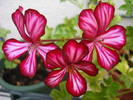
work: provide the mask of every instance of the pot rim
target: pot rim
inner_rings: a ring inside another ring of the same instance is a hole
[[[7,89],[21,91],[29,91],[34,89],[41,88],[47,86],[43,83],[45,82],[40,82],[36,84],[24,86],[18,86],[11,84],[7,82],[1,77],[0,78],[0,85]]]

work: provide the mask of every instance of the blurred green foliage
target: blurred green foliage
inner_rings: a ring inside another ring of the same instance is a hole
[[[4,42],[7,35],[8,34],[10,33],[10,30],[2,28],[0,28],[0,67],[2,68],[6,68],[11,69],[12,68],[16,68],[17,65],[16,64],[12,62],[7,60],[5,57],[5,56],[2,51],[2,46]]]
[[[119,70],[121,72],[120,81],[121,79],[124,83],[125,87],[123,88],[133,88],[133,68],[130,68],[130,67],[125,59],[121,59],[123,60],[116,66],[117,70]]]
[[[127,42],[125,47],[123,48],[128,49],[133,49],[133,41],[132,43],[133,39],[133,26],[127,26],[126,29],[126,38]]]
[[[78,23],[77,25],[78,21],[78,16],[74,16],[76,17],[69,18],[65,18],[63,23],[59,24],[54,28],[51,28],[47,26],[46,29],[44,37],[43,35],[41,39],[43,40],[48,39],[67,39],[76,37],[80,35],[80,32],[78,30],[78,25],[77,27]],[[55,42],[58,46],[62,47],[66,41],[58,41],[56,42]]]
[[[113,26],[119,23],[120,23],[121,19],[122,20],[121,16],[117,15],[115,15],[115,16],[112,21],[111,20],[110,26]]]
[[[51,96],[53,100],[72,100],[72,96],[67,92],[66,87],[66,82],[62,82],[61,84],[60,82],[59,89],[53,89],[50,95]]]
[[[133,0],[124,0],[125,3],[124,4],[120,6],[120,10],[122,10],[126,11],[125,17],[126,16],[132,16],[133,14],[133,8],[132,10],[133,4]]]
[[[92,90],[88,90],[86,93],[86,95],[85,93],[82,99],[83,100],[117,100],[117,98],[118,92],[116,92],[120,89],[120,85],[117,83],[113,81],[111,77],[108,78],[103,80],[104,84],[100,84],[101,89],[99,90],[101,91],[93,91],[93,88]]]

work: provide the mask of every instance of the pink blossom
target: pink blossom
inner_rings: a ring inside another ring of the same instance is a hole
[[[68,72],[68,76],[67,83],[66,82],[67,91],[74,96],[79,96],[85,93],[87,88],[87,85],[85,79],[78,71],[79,70],[80,70],[84,72],[89,75],[94,76],[98,73],[98,69],[96,68],[94,64],[84,61],[82,61],[84,57],[88,54],[88,51],[87,46],[81,43],[78,43],[74,40],[70,40],[64,45],[62,50],[58,48],[47,53],[46,58],[46,62],[50,65],[46,67],[53,70],[53,71],[49,73],[47,77],[46,77],[44,81],[49,87],[53,87],[52,88],[56,86],[61,82],[63,78],[66,74],[66,72]]]
[[[96,7],[95,10],[90,9],[86,9],[81,12],[79,18],[79,23],[78,23],[81,30],[83,30],[83,38],[87,39],[89,40],[83,40],[82,43],[83,43],[87,46],[89,50],[89,54],[83,59],[86,61],[92,61],[93,57],[93,53],[94,49],[96,50],[97,54],[97,59],[100,66],[107,70],[109,70],[113,68],[119,61],[119,56],[117,52],[120,49],[125,45],[126,41],[125,35],[125,31],[124,27],[123,27],[119,25],[115,25],[111,27],[109,27],[110,22],[111,22],[114,17],[114,12],[115,10],[113,6],[107,3],[100,2]]]
[[[21,56],[22,55],[27,52],[28,55],[27,56],[21,63],[20,65],[20,69],[21,73],[25,76],[32,77],[35,75],[36,71],[36,55],[40,54],[42,58],[45,64],[46,64],[46,53],[53,49],[57,48],[55,44],[51,43],[47,44],[42,44],[38,41],[40,41],[40,37],[45,34],[44,32],[46,24],[47,21],[45,17],[37,11],[33,9],[29,9],[25,11],[25,14],[22,13],[23,8],[21,7],[18,8],[12,15],[12,17],[13,21],[17,28],[21,36],[25,41],[26,42],[21,42],[15,39],[10,39],[6,41],[3,45],[3,50],[8,60],[12,61],[13,60]],[[27,32],[24,31],[26,30]]]

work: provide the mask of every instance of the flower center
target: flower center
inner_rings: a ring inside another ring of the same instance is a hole
[[[71,72],[76,69],[75,65],[74,64],[70,64],[69,66],[68,64],[67,71],[70,72]]]
[[[39,43],[33,43],[29,46],[29,50],[34,49],[36,49],[39,45]]]

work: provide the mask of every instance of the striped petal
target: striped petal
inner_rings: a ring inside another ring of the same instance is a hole
[[[66,63],[64,59],[63,53],[60,49],[56,49],[54,50],[53,50],[47,53],[46,58],[47,65],[48,63],[49,65],[50,66],[46,66],[46,67],[51,69],[61,67],[59,68],[64,68],[66,65]]]
[[[20,70],[22,74],[23,75],[30,78],[34,77],[34,76],[36,72],[36,49],[31,49],[29,52],[29,54],[26,59],[23,60],[20,65]]]
[[[49,44],[43,44],[45,45],[42,44],[38,46],[37,50],[43,59],[44,64],[47,66],[46,59],[46,54],[50,51],[56,49],[57,47],[55,44],[51,43]]]
[[[107,3],[100,2],[95,9],[94,14],[97,21],[98,27],[99,28],[98,31],[98,35],[103,34],[107,28],[114,16],[114,12],[115,10],[113,6]]]
[[[96,45],[97,57],[99,65],[105,69],[108,70],[112,69],[119,61],[119,56],[116,51],[115,51],[103,46],[102,44],[98,43]]]
[[[76,64],[77,68],[83,71],[89,75],[94,76],[98,74],[98,70],[94,64],[83,61],[83,62],[78,63],[80,64]]]
[[[8,40],[4,43],[2,48],[8,60],[13,60],[19,57],[28,50],[28,49],[30,45],[30,43],[22,42],[18,41],[15,39],[10,39]]]
[[[32,41],[36,41],[40,39],[40,37],[44,34],[46,23],[47,22],[46,18],[37,11],[32,9],[28,9],[25,13],[25,16],[26,28],[29,35],[32,40]]]
[[[116,49],[120,49],[126,44],[126,40],[125,31],[124,27],[120,26],[121,25],[118,25],[111,27],[107,32],[99,37],[98,37],[100,41],[101,39],[103,43],[107,45]]]
[[[74,96],[79,96],[85,93],[87,89],[86,81],[85,80],[80,74],[80,73],[75,70],[71,70],[73,71],[69,71],[69,75],[67,81],[66,86],[69,93]]]
[[[78,22],[80,29],[82,29],[84,31],[83,36],[85,38],[93,38],[97,35],[98,27],[95,17],[92,10],[88,9],[87,9],[85,10],[84,10],[80,13],[79,18],[79,24]]]
[[[92,62],[93,56],[94,45],[93,42],[91,42],[87,40],[82,40],[81,43],[85,44],[88,48],[89,52],[84,58],[83,60],[85,61]]]
[[[44,83],[50,87],[52,87],[52,88],[58,85],[62,80],[66,72],[66,70],[64,69],[60,70],[57,70],[50,72],[46,78],[45,77]]]
[[[27,41],[30,41],[30,39],[26,34],[24,30],[24,17],[22,13],[22,9],[24,8],[20,7],[18,7],[20,8],[16,10],[12,15],[12,19],[18,30],[22,38]]]
[[[71,63],[76,63],[82,60],[88,53],[87,45],[86,47],[84,44],[80,43],[78,43],[74,40],[70,40],[64,45],[63,50],[64,54],[66,54],[66,57],[65,57],[67,60],[68,61]]]

